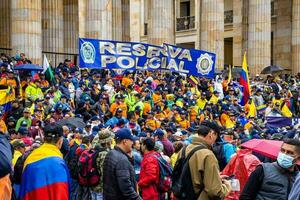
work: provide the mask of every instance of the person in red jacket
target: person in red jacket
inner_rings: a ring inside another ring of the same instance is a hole
[[[159,200],[160,195],[157,189],[157,188],[159,181],[159,164],[157,158],[155,157],[160,155],[158,153],[154,151],[155,141],[153,138],[147,138],[142,142],[141,149],[144,155],[144,157],[141,164],[140,179],[138,183],[138,185],[142,192],[142,196],[143,200]]]

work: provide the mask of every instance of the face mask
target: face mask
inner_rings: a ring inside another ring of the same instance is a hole
[[[293,157],[280,152],[278,155],[277,160],[278,164],[283,168],[287,169],[293,166],[294,162],[293,164],[294,159]]]

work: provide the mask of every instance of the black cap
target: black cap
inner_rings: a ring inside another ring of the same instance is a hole
[[[63,132],[62,127],[58,126],[57,126],[54,124],[49,124],[45,126],[44,131],[44,136],[47,137],[58,138],[63,136]]]

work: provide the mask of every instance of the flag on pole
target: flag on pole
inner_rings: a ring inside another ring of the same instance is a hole
[[[241,105],[245,105],[247,102],[251,94],[249,79],[249,75],[247,66],[246,53],[246,51],[243,58],[242,69],[240,75],[240,85],[243,86],[243,97],[241,103]]]
[[[231,81],[232,77],[232,72],[231,65],[229,65],[228,79],[228,85]]]
[[[44,73],[47,81],[49,81],[50,84],[55,82],[55,80],[53,72],[48,60],[46,56],[47,55],[44,55],[43,62],[43,72],[41,73]]]

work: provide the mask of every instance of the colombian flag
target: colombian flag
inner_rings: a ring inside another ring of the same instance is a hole
[[[11,108],[11,103],[15,98],[15,94],[13,93],[13,89],[10,87],[6,88],[8,89],[0,89],[0,107],[1,105],[4,109],[4,112],[6,112],[10,110]]]
[[[69,174],[68,169],[64,161],[61,153],[58,148],[54,145],[49,144],[45,143],[40,147],[36,149],[29,155],[24,164],[20,193],[20,200],[36,200],[40,199],[47,200],[65,200],[69,199],[69,188],[70,178]]]
[[[243,99],[242,97],[241,105],[245,105],[247,103],[250,96],[250,92],[249,75],[247,67],[246,52],[245,52],[243,60],[242,69],[241,73],[240,74],[240,85],[243,86]]]

